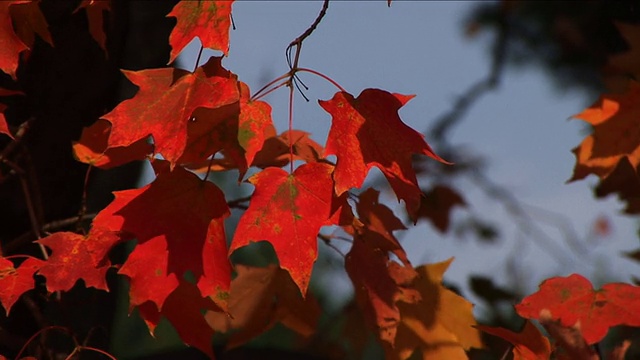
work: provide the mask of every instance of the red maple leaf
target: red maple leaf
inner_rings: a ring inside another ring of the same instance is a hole
[[[211,182],[203,181],[193,174],[179,167],[169,172],[167,163],[156,161],[157,178],[150,184],[140,189],[115,192],[116,199],[95,217],[93,225],[113,231],[121,231],[131,234],[138,239],[139,244],[120,271],[132,278],[132,292],[139,291],[143,292],[144,282],[133,277],[157,274],[159,282],[166,282],[167,291],[163,295],[169,295],[171,287],[177,286],[177,281],[171,280],[171,274],[175,274],[179,280],[186,271],[191,271],[204,295],[225,299],[225,295],[219,293],[228,291],[230,280],[230,265],[228,261],[224,233],[224,220],[230,214],[222,191]],[[136,295],[136,304],[142,304],[146,295]],[[154,298],[158,308],[162,307],[162,296]]]
[[[28,48],[32,48],[34,43],[36,33],[39,37],[53,47],[54,44],[49,30],[49,26],[45,17],[40,8],[40,0],[34,0],[29,2],[16,4],[9,9],[12,17],[14,26],[16,29],[16,33]]]
[[[122,165],[131,161],[144,159],[148,154],[152,153],[153,148],[146,138],[141,139],[128,146],[108,148],[108,140],[112,125],[106,120],[99,119],[92,126],[83,129],[80,139],[73,143],[73,149],[76,159],[81,162],[104,169],[108,169]]]
[[[20,297],[23,293],[34,288],[34,283],[33,274],[45,263],[38,259],[29,257],[16,268],[12,262],[6,258],[0,257],[0,300],[8,315],[13,305]]]
[[[57,232],[39,240],[37,242],[51,249],[52,253],[37,273],[47,278],[46,285],[49,292],[70,290],[79,279],[83,279],[86,286],[108,291],[105,275],[111,264],[106,256],[112,247],[121,240],[116,233],[99,229],[94,229],[86,236],[70,232]]]
[[[4,134],[9,136],[9,137],[13,139],[13,136],[10,131],[4,115],[4,110],[7,108],[6,105],[0,103],[0,134]]]
[[[130,280],[130,294],[129,298],[130,310],[149,301],[153,302],[158,309],[162,309],[163,305],[167,298],[179,285],[179,280],[175,273],[168,273],[168,253],[166,240],[160,237],[156,237],[136,246],[118,273],[128,276]]]
[[[0,70],[8,74],[15,79],[15,73],[18,66],[20,53],[28,48],[21,40],[14,31],[12,18],[10,12],[10,6],[17,4],[24,4],[29,2],[29,0],[10,0],[0,2]]]
[[[240,178],[242,178],[257,153],[263,146],[267,128],[272,127],[271,108],[265,101],[250,101],[250,90],[246,84],[238,82],[241,101],[215,109],[200,108],[194,112],[192,121],[188,124],[187,146],[178,163],[189,163],[193,166],[200,163],[206,163],[207,169],[210,162],[208,158],[219,151],[234,162],[234,166],[240,170]]]
[[[532,322],[526,321],[524,328],[521,332],[517,333],[501,328],[479,325],[475,326],[482,331],[501,338],[507,341],[513,345],[513,360],[546,360],[550,359],[551,353],[551,345],[549,341]]]
[[[264,127],[262,135],[265,139],[263,143],[262,148],[258,151],[250,164],[263,169],[269,167],[282,167],[288,164],[290,160],[289,145],[289,137],[291,137],[293,152],[293,159],[305,161],[307,163],[320,161],[323,148],[311,138],[309,133],[299,130],[286,131],[279,135],[276,134],[275,129],[271,124]],[[214,171],[221,171],[233,169],[241,169],[245,166],[244,159],[241,159],[237,152],[232,151],[231,153],[223,151],[224,158],[208,160],[187,165],[196,172],[207,172],[210,168]],[[245,155],[248,160],[249,153],[248,150]]]
[[[216,108],[237,102],[239,97],[236,81],[232,76],[226,77],[218,76],[220,59],[214,57],[193,73],[167,68],[136,71],[123,71],[126,77],[141,88],[133,98],[122,102],[112,111],[102,117],[113,124],[108,144],[110,148],[115,147],[127,146],[152,134],[156,152],[161,154],[174,165],[185,150],[187,136],[187,125],[197,107]]]
[[[337,155],[337,162],[334,174],[336,193],[340,195],[351,188],[361,186],[370,168],[376,166],[382,171],[399,199],[405,201],[408,212],[413,215],[420,205],[420,192],[411,160],[411,154],[425,154],[441,162],[445,161],[436,155],[425,141],[423,136],[403,123],[398,114],[398,110],[414,96],[394,94],[378,89],[366,89],[356,98],[345,92],[337,92],[331,100],[318,102],[332,117],[332,125],[330,130],[324,156],[332,154]]]
[[[391,344],[395,342],[396,334],[400,319],[400,311],[396,303],[402,299],[408,302],[414,302],[421,299],[420,295],[416,290],[402,287],[410,284],[413,279],[418,274],[411,268],[403,267],[389,260],[388,253],[371,244],[366,228],[357,229],[363,235],[356,235],[351,249],[345,259],[345,268],[354,285],[356,300],[369,326],[377,331],[380,339]]]
[[[170,35],[169,42],[172,48],[169,63],[173,62],[180,52],[197,36],[200,40],[203,47],[221,51],[227,56],[229,48],[229,29],[231,25],[231,10],[233,1],[227,0],[222,1],[180,1],[167,16],[177,18],[177,23]]]
[[[272,110],[269,104],[263,101],[252,101],[250,98],[250,88],[244,83],[240,82],[241,89],[240,90],[241,97],[240,102],[240,110],[238,136],[239,145],[245,150],[245,159],[247,164],[251,164],[258,152],[262,149],[265,138],[265,132],[266,128],[273,125],[271,114]]]
[[[431,221],[434,227],[444,234],[448,230],[450,221],[450,212],[456,205],[461,206],[466,206],[466,203],[460,194],[448,186],[438,185],[428,191],[424,192],[418,211],[418,218],[425,218]]]
[[[13,139],[13,136],[10,131],[4,115],[4,111],[6,110],[7,106],[1,103],[0,104],[0,134],[5,134],[9,136],[9,137]],[[19,95],[25,95],[21,91],[4,89],[0,87],[0,97],[6,96]]]
[[[278,257],[281,267],[289,272],[302,293],[306,294],[313,264],[317,257],[317,235],[320,227],[326,224],[330,218],[332,200],[334,196],[332,174],[333,166],[322,163],[310,163],[298,167],[292,175],[279,168],[268,168],[251,177],[249,181],[256,187],[249,207],[240,220],[230,247],[230,253],[253,242],[266,240],[271,243]]]
[[[163,316],[171,323],[182,340],[186,344],[197,348],[205,353],[212,359],[214,358],[212,342],[213,330],[207,323],[201,312],[205,310],[219,311],[215,304],[208,298],[202,296],[196,287],[192,284],[185,281],[181,281],[174,291],[169,295],[160,311],[152,302],[146,302],[139,307],[140,314],[151,331],[152,335]]]
[[[640,326],[640,287],[619,283],[613,283],[605,285],[599,290],[594,290],[589,280],[578,274],[574,274],[567,277],[557,277],[546,280],[540,285],[540,290],[524,299],[520,304],[516,305],[516,310],[520,316],[530,319],[539,319],[543,313],[553,320],[558,320],[562,326],[568,327],[577,326],[588,344],[593,344],[600,341],[606,334],[609,327],[619,325]]]
[[[82,9],[85,9],[89,25],[89,31],[93,38],[100,46],[104,50],[106,50],[106,35],[104,31],[104,12],[111,10],[111,0],[82,0],[74,12],[75,13]]]
[[[362,231],[347,228],[347,232],[354,233],[359,231],[361,236],[366,237],[368,245],[373,248],[394,253],[404,265],[411,266],[405,251],[392,233],[396,230],[405,230],[406,228],[402,222],[394,215],[392,210],[378,201],[380,192],[372,188],[369,188],[358,196],[359,201],[356,206],[360,221],[367,231]]]

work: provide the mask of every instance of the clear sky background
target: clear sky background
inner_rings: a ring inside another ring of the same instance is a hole
[[[585,134],[580,120],[567,120],[597,99],[576,91],[562,94],[540,68],[507,69],[500,87],[478,101],[451,135],[451,142],[489,160],[488,176],[514,193],[522,203],[553,212],[549,213],[531,208],[531,217],[569,223],[587,252],[576,255],[566,243],[564,234],[555,227],[539,223],[548,240],[519,231],[512,216],[470,182],[456,183],[474,213],[499,225],[500,237],[496,245],[483,245],[473,238],[459,239],[451,235],[441,236],[425,220],[403,233],[396,232],[414,265],[457,257],[444,278],[469,294],[466,285],[469,274],[488,275],[499,284],[528,293],[535,291],[539,282],[548,277],[578,272],[590,278],[597,285],[611,281],[629,281],[631,273],[639,271],[638,265],[619,254],[638,247],[637,220],[620,215],[622,205],[613,198],[598,201],[591,194],[596,178],[565,185],[572,173],[574,157],[570,150],[579,144]],[[366,88],[380,88],[392,92],[418,95],[401,110],[401,118],[417,131],[425,131],[436,118],[450,109],[457,96],[489,72],[491,35],[486,32],[471,40],[464,36],[464,21],[474,6],[473,2],[395,1],[389,9],[384,1],[332,1],[324,19],[312,36],[304,42],[300,65],[329,75],[355,96]],[[236,1],[233,6],[233,16],[237,29],[231,32],[230,55],[222,63],[255,91],[288,70],[284,54],[286,46],[306,29],[317,16],[322,3],[313,1]],[[311,100],[308,104],[298,95],[295,102],[294,127],[312,133],[315,140],[323,145],[330,125],[330,116],[318,106],[316,99],[330,99],[336,91],[329,83],[310,74],[300,74],[310,90],[305,93]],[[279,132],[286,130],[288,91],[284,88],[265,99],[274,107],[273,117]],[[614,230],[609,237],[587,239],[599,215],[610,219]],[[348,279],[340,271],[318,281],[349,290]],[[181,59],[182,66],[192,69],[199,45],[194,43]],[[394,195],[387,191],[384,198],[389,206],[399,209]],[[465,218],[465,210],[456,210],[454,218]],[[329,248],[318,262],[325,261],[331,252]],[[205,62],[213,52],[205,52],[201,62]]]

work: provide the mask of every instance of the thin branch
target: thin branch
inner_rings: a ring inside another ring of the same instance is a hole
[[[85,174],[85,176],[83,186],[83,190],[80,207],[80,210],[78,214],[77,221],[78,225],[80,224],[86,213],[87,209],[87,193],[89,178],[91,171],[92,167],[93,166],[89,165]]]
[[[247,196],[233,200],[228,201],[227,204],[230,207],[232,207],[240,203],[247,202],[248,202],[251,200],[251,196]]]
[[[509,28],[505,21],[501,21],[499,33],[494,44],[493,54],[493,58],[489,74],[483,79],[475,83],[461,95],[451,108],[451,110],[438,118],[431,127],[428,132],[434,140],[441,142],[445,140],[449,131],[462,120],[472,105],[476,103],[479,99],[490,91],[498,87],[504,67],[509,34]]]
[[[471,177],[478,186],[482,189],[490,196],[503,204],[507,213],[516,218],[518,227],[526,234],[533,234],[540,241],[533,241],[537,245],[560,263],[565,263],[572,262],[571,257],[565,253],[565,250],[561,247],[550,237],[536,225],[536,222],[532,220],[529,214],[524,210],[523,206],[514,195],[504,188],[494,183],[483,173],[477,170],[471,173]]]
[[[298,66],[298,61],[301,48],[303,41],[313,33],[326,14],[329,4],[329,0],[324,0],[323,5],[320,12],[317,17],[311,25],[299,36],[291,42],[288,46],[286,51],[287,55],[287,60],[290,66],[290,69],[296,69]],[[295,59],[292,64],[290,57],[291,50],[295,45],[296,49]]]
[[[76,216],[65,219],[56,220],[49,223],[45,224],[41,227],[42,232],[49,232],[64,228],[77,223],[79,220],[77,216]],[[20,246],[24,245],[32,240],[36,236],[33,230],[31,230],[10,241],[5,247],[6,251],[10,254],[14,250]],[[89,220],[93,219],[98,214],[94,213],[89,214],[85,214],[80,221]]]
[[[12,142],[7,145],[0,154],[0,161],[4,161],[4,159],[8,158],[13,151],[20,143],[24,136],[30,128],[31,124],[34,120],[33,116],[20,125]]]
[[[311,69],[305,68],[297,68],[298,73],[299,72],[307,72],[312,73],[328,81],[335,86],[342,92],[346,92],[347,91],[343,88],[335,81],[329,77],[317,71]]]
[[[39,330],[29,338],[18,353],[16,357],[16,359],[20,359],[22,354],[26,349],[29,344],[36,338],[40,335],[50,330],[58,330],[67,334],[70,335],[74,342],[77,348],[78,344],[77,341],[73,335],[68,328],[60,326],[54,326],[56,325],[52,326],[48,326]]]
[[[330,248],[331,248],[337,252],[341,257],[345,258],[346,256],[343,252],[334,245],[331,242],[332,237],[327,235],[322,234],[318,234],[317,237],[321,240]]]
[[[290,72],[287,73],[282,75],[273,80],[265,85],[250,97],[251,100],[257,100],[258,97],[262,97],[261,93],[278,82],[286,79],[290,77],[291,76]],[[278,88],[288,83],[285,80],[284,82],[274,87]],[[268,91],[271,92],[272,90]]]
[[[294,91],[293,87],[290,82],[289,87],[289,96],[288,119],[288,129],[290,135],[293,130],[293,109]],[[294,158],[293,141],[292,136],[288,136],[289,160],[289,166],[290,174],[293,174],[294,170]]]
[[[202,53],[204,48],[202,44],[201,43],[200,49],[197,56],[195,63],[194,68],[192,72],[195,72],[197,69],[200,62]]]
[[[37,240],[42,238],[41,227],[37,219],[34,208],[30,193],[29,186],[24,176],[20,176],[20,180],[29,216],[32,233],[36,236]],[[46,250],[42,244],[38,243],[43,259],[48,260],[48,255]]]
[[[501,356],[500,360],[506,360],[511,352],[511,350],[515,347],[511,344],[509,344],[506,348],[502,356]]]

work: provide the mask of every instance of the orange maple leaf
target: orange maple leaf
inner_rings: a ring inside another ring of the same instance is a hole
[[[211,327],[218,332],[232,332],[227,348],[237,347],[263,333],[279,322],[305,337],[312,335],[315,330],[321,311],[318,303],[312,296],[302,297],[296,285],[286,271],[274,265],[266,267],[251,267],[239,264],[235,266],[237,277],[232,281],[229,299],[229,313],[225,314],[220,312],[210,311],[205,316]]]
[[[581,179],[590,174],[595,174],[603,180],[609,176],[623,157],[627,157],[631,165],[636,168],[640,163],[640,123],[637,119],[640,115],[640,84],[632,82],[626,92],[622,94],[613,94],[603,95],[599,101],[574,117],[584,120],[584,121],[594,126],[593,134],[589,136],[573,151],[576,157],[576,163],[573,176],[569,181]]]
[[[411,304],[402,302],[398,303],[401,318],[394,348],[384,347],[390,358],[408,359],[417,349],[421,353],[423,358],[438,360],[466,358],[465,351],[472,347],[482,348],[479,331],[473,327],[477,325],[472,313],[473,305],[463,298],[442,285],[443,275],[453,259],[444,262],[417,267],[418,276],[413,284],[422,297],[422,301]]]

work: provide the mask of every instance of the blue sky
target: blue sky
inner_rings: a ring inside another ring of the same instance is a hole
[[[539,237],[519,231],[511,215],[467,180],[456,183],[475,213],[498,224],[502,233],[498,245],[483,246],[473,239],[462,240],[436,233],[429,223],[422,222],[399,236],[414,264],[441,261],[453,256],[457,257],[444,278],[459,285],[465,285],[468,274],[486,274],[505,286],[531,293],[545,277],[579,272],[599,285],[604,281],[628,281],[638,265],[620,256],[620,251],[636,249],[638,242],[634,219],[618,215],[623,206],[613,199],[595,200],[590,189],[596,182],[594,178],[565,185],[572,172],[575,159],[570,151],[584,138],[584,129],[579,120],[567,120],[594,101],[581,92],[560,93],[540,69],[507,69],[500,87],[476,103],[459,127],[452,132],[451,141],[489,160],[488,177],[515,193],[522,202],[554,213],[531,209],[532,218],[570,223],[580,241],[584,241],[598,216],[607,216],[612,222],[614,231],[611,236],[582,243],[590,251],[574,257],[556,227],[540,224],[540,228],[557,247],[551,253]],[[418,95],[399,112],[404,122],[422,132],[441,114],[449,110],[457,96],[473,83],[485,77],[489,69],[490,34],[484,33],[473,39],[465,38],[463,21],[475,4],[468,2],[396,1],[389,9],[384,1],[333,1],[317,30],[304,43],[299,65],[327,74],[356,96],[365,88],[380,88],[393,92]],[[230,55],[222,63],[255,91],[267,82],[287,71],[284,52],[287,45],[308,27],[320,10],[321,2],[303,1],[237,1],[232,7],[237,30],[231,32]],[[294,127],[312,133],[315,140],[324,144],[331,119],[317,104],[317,99],[330,99],[337,90],[325,81],[309,74],[301,74],[302,79],[311,89],[305,93],[312,100],[308,103],[298,96],[295,103]],[[273,117],[279,131],[286,130],[288,92],[285,88],[265,98],[274,108]],[[193,42],[181,60],[184,67],[192,68],[199,45]],[[349,288],[347,281],[333,278],[321,280]],[[391,207],[399,208],[393,194],[383,197]],[[205,52],[201,62],[205,62],[214,52]],[[464,218],[463,210],[455,213],[456,218]],[[510,256],[513,260],[509,269],[507,260]]]

